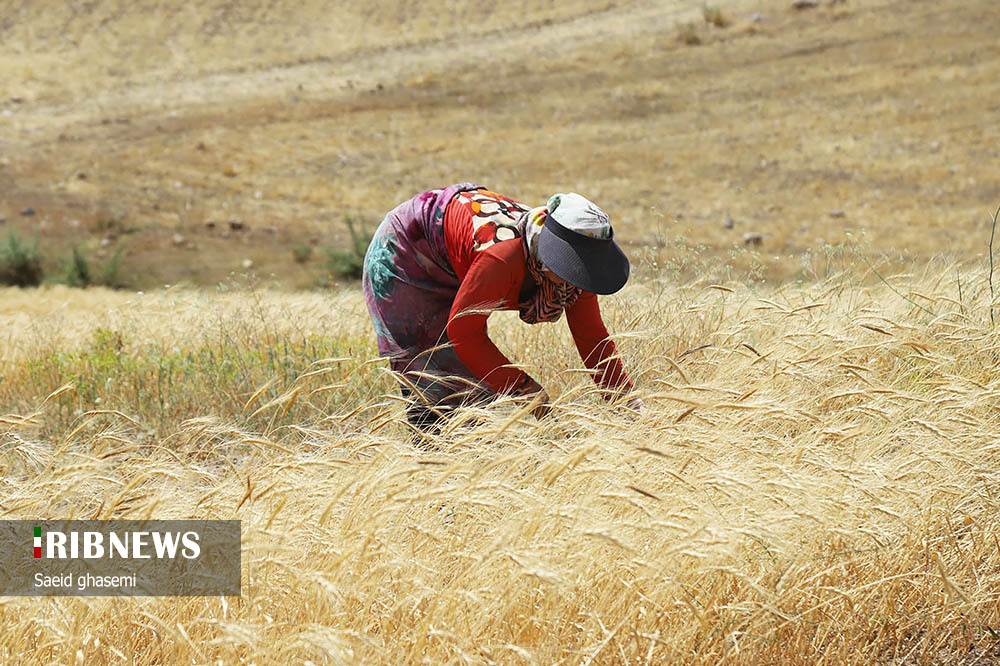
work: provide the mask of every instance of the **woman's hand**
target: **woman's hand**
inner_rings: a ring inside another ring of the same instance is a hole
[[[625,407],[628,409],[638,412],[642,412],[644,407],[643,401],[637,396],[633,396],[626,402]]]
[[[538,403],[532,411],[532,413],[536,419],[540,420],[547,416],[551,411],[551,407],[549,403],[549,397],[547,393],[544,389],[537,392],[532,400],[532,404]]]
[[[551,409],[549,402],[550,398],[544,388],[533,379],[528,376],[524,383],[518,389],[515,394],[527,398],[532,406],[532,413],[536,419],[542,419],[550,413]]]

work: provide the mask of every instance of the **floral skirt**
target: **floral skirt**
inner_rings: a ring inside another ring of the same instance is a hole
[[[451,346],[446,331],[451,308],[461,282],[451,266],[445,243],[443,222],[446,206],[458,192],[477,189],[478,185],[463,183],[421,193],[390,211],[378,227],[366,253],[362,283],[367,306],[374,325],[380,355],[389,359],[391,367],[399,379],[404,396],[414,398],[415,402],[410,414],[410,421],[421,426],[438,420],[440,409],[479,401],[494,395],[494,391],[478,379],[461,361]]]

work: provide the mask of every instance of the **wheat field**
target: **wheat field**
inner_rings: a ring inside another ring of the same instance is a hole
[[[576,359],[564,324],[529,327],[497,314],[492,336],[557,395],[553,416],[537,421],[511,401],[464,412],[421,448],[411,444],[402,404],[375,353],[361,294],[351,288],[334,295],[173,289],[140,295],[98,290],[4,291],[0,300],[3,371],[0,446],[0,508],[5,518],[237,518],[243,520],[242,598],[0,599],[0,659],[5,663],[763,664],[994,663],[1000,658],[1000,441],[997,437],[998,353],[986,270],[955,265],[929,265],[916,274],[875,276],[846,272],[809,284],[758,292],[744,286],[646,281],[604,300],[606,317],[646,404],[642,414],[600,401]],[[147,364],[175,368],[158,406]],[[213,362],[188,376],[170,359],[200,359],[209,352]]]
[[[121,289],[0,288],[0,518],[240,519],[243,537],[242,596],[203,598],[0,598],[0,664],[968,664],[1000,664],[1000,358],[992,252],[1000,185],[993,166],[1000,129],[1000,65],[995,0],[829,0],[798,10],[790,0],[567,0],[401,2],[175,0],[6,0],[0,7],[0,264],[9,232],[38,243],[46,276],[58,275],[71,249],[90,259],[93,274],[121,259]],[[558,191],[579,191],[607,209],[635,271],[627,288],[600,305],[645,407],[640,413],[599,399],[563,324],[526,327],[511,312],[492,315],[491,337],[555,396],[552,415],[536,421],[527,405],[508,399],[459,413],[439,436],[415,437],[387,363],[379,360],[360,288],[327,270],[322,251],[352,244],[342,222],[352,217],[364,236],[388,209],[419,191],[469,179],[534,205]]]

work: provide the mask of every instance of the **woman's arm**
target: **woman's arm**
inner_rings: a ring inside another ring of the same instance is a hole
[[[518,274],[516,261],[508,261],[505,254],[490,248],[475,259],[462,281],[451,310],[447,331],[448,337],[460,360],[477,376],[497,392],[530,392],[541,388],[521,370],[510,366],[510,361],[496,346],[487,335],[487,319],[492,310],[511,306],[507,301],[516,300],[523,276],[524,269]],[[504,245],[515,241],[507,241],[498,245]]]
[[[577,348],[581,358],[588,369],[597,371],[594,377],[595,382],[603,388],[620,393],[626,393],[634,389],[617,354],[616,346],[609,336],[600,313],[597,296],[592,293],[584,292],[573,305],[566,309],[567,320]]]

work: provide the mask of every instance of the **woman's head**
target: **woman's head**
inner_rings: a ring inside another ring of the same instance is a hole
[[[613,239],[613,231],[607,214],[592,202],[577,193],[552,195],[544,209],[531,210],[526,226],[526,238],[530,252],[546,269],[563,281],[583,290],[599,294],[611,294],[621,289],[627,281],[630,269],[628,259]]]

